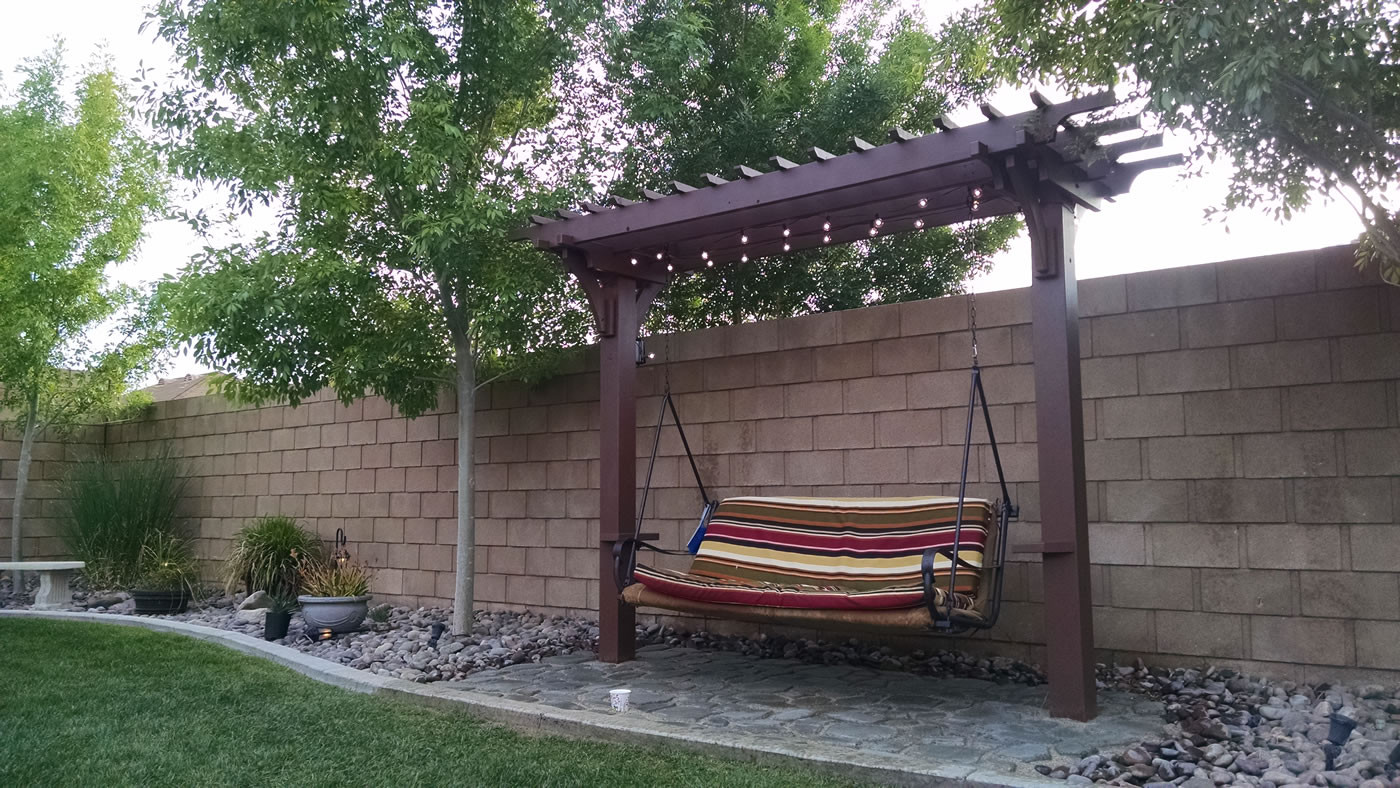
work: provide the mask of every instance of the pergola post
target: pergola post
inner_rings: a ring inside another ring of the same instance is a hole
[[[1087,518],[1087,496],[1083,444],[1078,301],[1074,261],[1075,208],[1071,204],[1038,202],[1026,207],[1034,274],[1031,288],[1034,370],[1042,541],[1038,547],[1043,556],[1044,610],[1050,714],[1086,722],[1097,715]]]

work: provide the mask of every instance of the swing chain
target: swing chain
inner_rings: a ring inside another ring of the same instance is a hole
[[[970,287],[968,303],[969,307],[969,320],[971,340],[971,353],[972,363],[975,368],[978,364],[977,318],[976,303],[976,294],[975,287]]]

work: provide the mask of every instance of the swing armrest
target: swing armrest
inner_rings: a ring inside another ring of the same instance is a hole
[[[638,550],[644,549],[663,554],[690,556],[689,551],[664,549],[646,540],[659,538],[659,534],[643,533],[635,537],[625,536],[613,542],[614,577],[616,588],[620,591],[634,582],[633,574]]]

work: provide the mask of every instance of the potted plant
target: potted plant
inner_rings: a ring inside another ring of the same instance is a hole
[[[142,547],[138,564],[138,579],[131,593],[135,603],[135,613],[151,615],[171,615],[184,612],[195,593],[195,586],[199,576],[198,566],[189,541],[157,533]]]
[[[273,603],[265,622],[264,639],[273,640],[285,637],[287,624],[296,607],[296,598],[300,588],[300,567],[303,562],[320,560],[324,550],[318,537],[289,517],[269,516],[256,519],[237,532],[225,566],[226,592],[231,592],[241,581],[249,594],[259,590],[265,591]]]
[[[321,632],[336,634],[353,631],[359,628],[368,613],[370,571],[368,567],[344,557],[326,561],[317,560],[303,562],[300,574],[303,594],[296,599],[301,606],[305,626],[308,633]]]
[[[296,610],[297,604],[295,597],[276,594],[269,594],[269,606],[264,621],[264,640],[276,640],[286,637],[292,613]]]

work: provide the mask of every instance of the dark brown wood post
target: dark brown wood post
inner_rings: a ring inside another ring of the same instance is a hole
[[[1087,518],[1087,497],[1083,442],[1078,305],[1074,258],[1075,208],[1069,204],[1038,202],[1024,206],[1030,232],[1034,275],[1031,288],[1040,506],[1041,512],[1045,623],[1050,712],[1053,716],[1085,721],[1097,715]]]
[[[635,610],[621,602],[614,575],[613,547],[619,538],[631,534],[635,520],[636,493],[635,484],[635,380],[636,376],[635,341],[640,318],[636,296],[638,283],[630,278],[614,277],[603,285],[604,314],[611,310],[612,330],[602,334],[600,345],[600,470],[599,660],[610,663],[629,661],[635,657]]]

